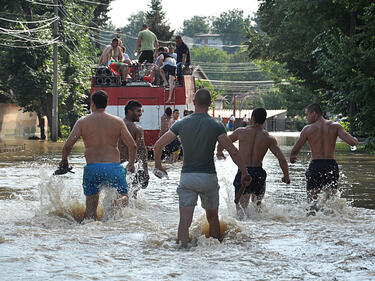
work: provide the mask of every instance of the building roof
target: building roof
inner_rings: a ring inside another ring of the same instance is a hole
[[[209,33],[207,34],[197,34],[193,36],[195,37],[221,37],[221,34],[213,34]]]
[[[223,118],[229,118],[233,113],[233,109],[214,109],[215,117],[216,117],[220,115]],[[267,112],[267,119],[273,117],[283,114],[287,112],[287,110],[282,109],[280,110],[266,110]],[[249,110],[246,109],[242,110],[236,110],[235,118],[243,118],[246,113],[247,117],[250,117],[252,113],[252,110]],[[211,108],[208,113],[212,116],[213,115],[213,111]]]

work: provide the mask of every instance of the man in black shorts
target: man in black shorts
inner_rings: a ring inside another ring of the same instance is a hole
[[[308,202],[313,204],[310,209],[312,215],[317,210],[316,203],[319,194],[322,190],[326,191],[328,195],[337,193],[337,183],[339,176],[338,166],[334,158],[334,154],[337,137],[340,137],[343,141],[352,146],[357,145],[358,140],[345,131],[345,130],[339,123],[324,119],[322,115],[321,107],[317,104],[310,104],[306,109],[306,117],[309,125],[305,126],[302,131],[298,140],[291,151],[290,162],[294,163],[300,150],[305,143],[308,142],[312,152],[312,160],[306,173],[307,183],[307,194]]]
[[[266,173],[262,166],[262,162],[265,155],[269,149],[277,158],[283,173],[282,182],[289,184],[290,182],[287,162],[277,143],[276,139],[263,129],[263,125],[266,119],[266,110],[263,108],[255,108],[252,113],[250,126],[237,128],[229,137],[233,143],[239,139],[239,150],[242,157],[246,164],[248,173],[252,176],[252,181],[245,189],[240,198],[239,204],[236,205],[239,218],[243,218],[246,214],[250,198],[259,206],[264,195],[266,186]],[[239,170],[234,180],[235,193],[236,197],[241,187],[240,179],[243,173]],[[224,158],[223,148],[219,143],[217,150],[217,158]]]
[[[139,64],[141,64],[146,61],[148,63],[153,63],[154,59],[154,50],[156,50],[155,55],[157,58],[158,42],[156,35],[147,28],[149,27],[145,24],[143,24],[142,29],[139,33],[138,36],[135,47],[134,54],[136,54],[138,50],[139,45],[140,47],[140,52],[141,52],[140,56],[138,60]]]

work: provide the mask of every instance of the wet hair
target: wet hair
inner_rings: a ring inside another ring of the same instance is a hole
[[[179,109],[175,109],[174,108],[173,113],[178,112],[179,112]]]
[[[203,88],[200,88],[195,94],[194,99],[197,105],[203,107],[209,107],[211,103],[211,97],[210,93],[207,89]]]
[[[125,107],[125,114],[127,114],[129,110],[135,110],[133,109],[140,107],[141,109],[142,105],[140,102],[139,102],[135,100],[129,100]]]
[[[108,100],[108,96],[106,92],[102,90],[98,90],[94,92],[92,96],[92,100],[97,109],[102,108],[106,108]]]
[[[148,28],[148,25],[146,24],[142,24],[142,29],[144,29]]]
[[[179,39],[182,40],[182,39],[181,35],[176,35],[175,39]]]
[[[119,43],[119,39],[118,38],[114,38],[113,37],[112,42],[116,42]]]
[[[164,52],[164,47],[159,47],[158,50],[158,52]]]
[[[252,117],[254,117],[255,123],[259,124],[263,124],[265,122],[267,115],[267,113],[265,109],[263,108],[255,108],[252,113]]]
[[[306,108],[310,113],[314,112],[318,114],[318,116],[322,116],[323,113],[321,108],[319,104],[315,103],[308,105]]]
[[[172,109],[169,107],[167,107],[165,111],[165,113],[167,116],[171,116],[172,114]]]

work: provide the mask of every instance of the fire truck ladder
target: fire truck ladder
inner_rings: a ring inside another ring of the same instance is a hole
[[[165,88],[164,86],[163,96],[164,106],[164,111],[168,105],[173,106],[173,111],[175,108],[176,91],[176,87],[174,87],[171,98],[171,101],[168,103],[166,103],[167,100],[169,96],[169,88]]]

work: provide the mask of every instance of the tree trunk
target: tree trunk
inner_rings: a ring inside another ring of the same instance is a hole
[[[45,140],[46,139],[44,121],[44,117],[39,113],[36,115],[38,116],[38,120],[40,129],[40,136],[41,140]]]
[[[350,134],[353,134],[354,130],[355,130],[354,119],[356,112],[356,104],[354,100],[350,99],[349,104],[349,113],[350,129],[349,127]],[[355,34],[356,30],[356,22],[357,12],[353,8],[351,12],[350,15],[350,37],[353,39],[351,40],[352,42],[353,48],[355,47],[354,44],[354,38],[352,38]]]

